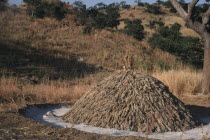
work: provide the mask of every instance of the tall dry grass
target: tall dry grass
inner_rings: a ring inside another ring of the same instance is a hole
[[[80,98],[84,93],[95,85],[95,81],[91,80],[90,81],[90,77],[85,79],[85,82],[78,80],[76,84],[73,84],[68,81],[44,81],[39,84],[31,84],[27,83],[23,85],[18,78],[14,77],[2,77],[0,80],[0,101],[3,103],[17,103],[21,102],[26,104],[43,103],[51,103],[74,102]],[[186,69],[184,70],[175,70],[156,72],[152,74],[155,77],[161,81],[168,86],[170,91],[177,96],[190,95],[194,95],[199,93],[201,84],[202,73],[194,70]]]
[[[191,69],[185,69],[181,70],[174,70],[158,72],[153,73],[152,75],[161,81],[166,85],[168,86],[170,91],[177,96],[190,95],[194,95],[199,93],[200,91],[201,86],[202,72],[193,70]]]
[[[69,103],[74,102],[80,98],[84,93],[92,87],[94,83],[90,84],[78,83],[75,85],[70,84],[68,81],[44,81],[39,84],[21,83],[19,78],[14,77],[1,77],[0,80],[0,102],[3,103],[27,104],[34,104],[55,103]]]

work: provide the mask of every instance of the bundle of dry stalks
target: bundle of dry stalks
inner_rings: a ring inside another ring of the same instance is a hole
[[[101,82],[84,95],[63,118],[68,121],[72,123],[83,123],[99,127],[110,128],[114,128],[124,130],[128,130],[146,132],[158,132],[177,131],[181,131],[189,129],[194,127],[199,124],[196,120],[192,115],[189,110],[185,108],[184,104],[172,94],[164,84],[156,79],[148,75],[133,71],[126,71],[124,72],[116,73]]]

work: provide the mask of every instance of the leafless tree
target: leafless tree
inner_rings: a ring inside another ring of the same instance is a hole
[[[204,64],[203,68],[202,87],[202,92],[205,94],[210,94],[210,35],[209,28],[210,22],[210,6],[208,6],[208,10],[204,13],[202,13],[202,20],[201,22],[195,21],[192,18],[192,16],[194,8],[196,8],[196,4],[200,1],[198,0],[192,0],[192,2],[188,4],[188,9],[187,11],[183,9],[183,8],[177,0],[169,0],[178,13],[181,17],[186,23],[186,25],[195,31],[201,36],[204,43]],[[205,0],[208,1],[210,0]]]

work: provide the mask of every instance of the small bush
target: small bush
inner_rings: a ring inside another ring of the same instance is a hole
[[[76,20],[75,21],[79,23],[77,24],[84,25],[87,23],[88,17],[88,12],[85,4],[82,3],[84,2],[78,1],[77,1],[73,3],[73,5],[77,10],[76,14],[77,16]]]
[[[151,29],[156,29],[158,25],[158,27],[164,26],[165,23],[164,22],[155,20],[151,20],[147,26]]]
[[[107,27],[111,27],[112,28],[117,27],[120,23],[118,19],[120,17],[119,8],[117,7],[108,7],[105,11],[105,12],[107,16]]]
[[[160,14],[164,14],[163,13],[160,6],[154,5],[147,5],[146,8],[145,12],[151,13],[156,15]]]
[[[125,21],[126,27],[125,25],[124,33],[128,35],[133,37],[138,40],[142,40],[143,39],[145,34],[144,31],[144,27],[140,24],[142,23],[140,19],[137,19],[132,21],[130,20]]]
[[[65,3],[61,2],[59,2],[55,4],[51,4],[50,7],[51,7],[49,11],[50,11],[49,14],[50,12],[49,16],[53,17],[58,20],[60,20],[64,18],[65,18],[65,16],[67,12],[67,8],[65,7]]]
[[[173,39],[176,40],[180,39],[181,35],[180,31],[181,27],[181,25],[177,23],[174,24],[169,27],[170,26],[161,26],[158,30],[158,32],[162,37],[167,38]]]
[[[91,17],[91,25],[96,28],[99,29],[103,29],[107,27],[107,19],[106,14],[102,13],[99,13],[95,16]]]
[[[91,34],[92,30],[93,29],[89,26],[85,26],[83,29],[83,34]]]
[[[76,4],[74,4],[77,9],[77,16],[79,20],[76,20],[80,23],[79,24],[87,26],[91,26],[94,28],[100,29],[111,28],[115,28],[120,24],[118,19],[120,16],[119,12],[119,8],[118,5],[114,4],[111,4],[107,6],[102,10],[101,11],[101,7],[97,5],[93,7],[91,7],[87,9],[85,5],[81,2],[76,2]],[[100,7],[99,9],[96,7]]]
[[[28,10],[27,8],[28,14],[30,14],[32,16],[39,17],[37,18],[51,17],[56,19],[59,20],[63,19],[67,13],[67,11],[66,4],[63,2],[57,0],[52,2],[41,0],[24,0],[24,2],[28,4]]]
[[[165,1],[165,2],[160,3],[167,8],[170,8],[170,10],[168,10],[172,13],[176,13],[176,10],[169,1]],[[180,0],[178,1],[183,8],[187,11],[188,7],[188,5],[184,0]]]
[[[126,4],[127,5],[123,5],[122,8],[125,9],[130,9],[131,6]]]
[[[0,0],[0,12],[3,11],[5,11],[7,8],[8,0]]]
[[[141,0],[136,0],[137,6],[141,6],[144,7],[146,3],[141,2]]]
[[[124,9],[130,9],[131,6],[127,4],[126,5],[126,1],[122,1],[118,4]]]
[[[94,6],[94,7],[98,9],[104,9],[108,6],[107,5],[101,2],[97,4]]]
[[[159,5],[165,3],[163,2],[164,1],[158,0],[155,2]]]
[[[171,9],[169,11],[172,13],[176,13],[176,10],[169,1],[165,1],[167,2],[163,2],[162,5],[165,6],[165,7]]]

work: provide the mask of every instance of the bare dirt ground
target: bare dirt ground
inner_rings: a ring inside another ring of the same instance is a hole
[[[142,140],[147,138],[135,137],[131,136],[127,137],[114,137],[95,134],[89,133],[84,132],[69,128],[55,128],[55,127],[39,123],[32,119],[24,117],[19,113],[14,110],[5,111],[1,110],[0,115],[0,140],[20,139],[22,140],[31,139],[29,140],[36,139],[57,139],[82,140]]]

